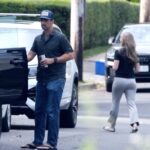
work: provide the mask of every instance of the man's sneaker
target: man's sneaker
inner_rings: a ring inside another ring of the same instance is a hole
[[[106,131],[113,132],[115,132],[115,128],[110,126],[105,126],[102,128]]]

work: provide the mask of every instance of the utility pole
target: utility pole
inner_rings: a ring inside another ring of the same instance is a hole
[[[85,10],[85,6],[86,0],[71,0],[71,21],[70,36],[71,34],[70,39],[70,41],[72,46],[75,51],[76,55],[76,62],[78,67],[79,73],[79,80],[82,81],[83,79],[83,46],[84,40],[83,42],[84,36],[84,22]]]
[[[146,22],[150,22],[150,0],[141,0],[140,3],[140,13],[139,22],[142,23]]]

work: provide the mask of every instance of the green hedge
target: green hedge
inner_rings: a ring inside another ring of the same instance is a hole
[[[126,1],[122,0],[110,0],[103,2],[98,1],[92,2],[87,4],[87,11],[85,25],[85,48],[95,47],[96,46],[103,45],[107,44],[107,43],[109,36],[115,35],[120,29],[124,24],[131,23],[136,23],[138,22],[139,14],[139,5],[137,4],[130,3]]]
[[[110,32],[111,30],[111,35],[117,34],[116,33],[122,26],[122,25],[130,23],[137,23],[139,19],[139,9],[138,5],[130,3],[123,1],[111,1],[110,4],[110,13],[111,17],[110,19],[111,25]]]
[[[106,43],[107,38],[109,37],[110,25],[110,12],[109,7],[110,9],[110,3],[108,2],[92,2],[87,4],[87,8],[85,22],[85,32],[84,36],[85,44],[85,48],[89,48],[93,47]]]
[[[85,33],[84,37],[85,41],[84,46],[87,50],[87,48],[95,47],[101,45],[105,45],[107,42],[109,36],[114,35],[117,33],[117,32],[124,24],[138,22],[139,13],[139,5],[128,2],[124,0],[87,0],[85,27]],[[55,14],[55,21],[61,28],[66,35],[67,33],[67,35],[69,39],[70,23],[70,4],[67,0],[65,4],[65,0],[11,0],[1,0],[0,3],[0,12],[29,13],[39,13],[44,9],[51,9]]]

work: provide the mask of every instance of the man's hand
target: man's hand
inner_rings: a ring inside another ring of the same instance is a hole
[[[57,59],[57,63],[63,63],[74,58],[74,54],[75,56],[74,52],[69,52],[71,53],[66,53],[58,57],[54,58],[45,58],[40,61],[41,65],[49,65],[55,63],[55,59]]]
[[[49,65],[54,63],[54,58],[44,58],[43,61],[42,59],[40,63],[43,65]]]
[[[28,62],[32,60],[36,55],[36,53],[31,50],[30,50],[28,54],[27,53],[27,58]]]

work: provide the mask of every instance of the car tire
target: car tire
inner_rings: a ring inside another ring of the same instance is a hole
[[[73,128],[75,127],[77,122],[78,106],[78,89],[77,85],[74,84],[73,87],[72,92],[72,96],[70,105],[68,109],[66,110],[62,110],[61,112],[60,119],[60,123],[61,127],[68,128]]]
[[[9,132],[9,131],[11,127],[11,110],[10,105],[8,105],[5,116],[4,117],[3,119],[2,117],[2,132]]]
[[[108,92],[112,92],[112,90],[113,78],[107,78],[106,81],[106,91]]]

